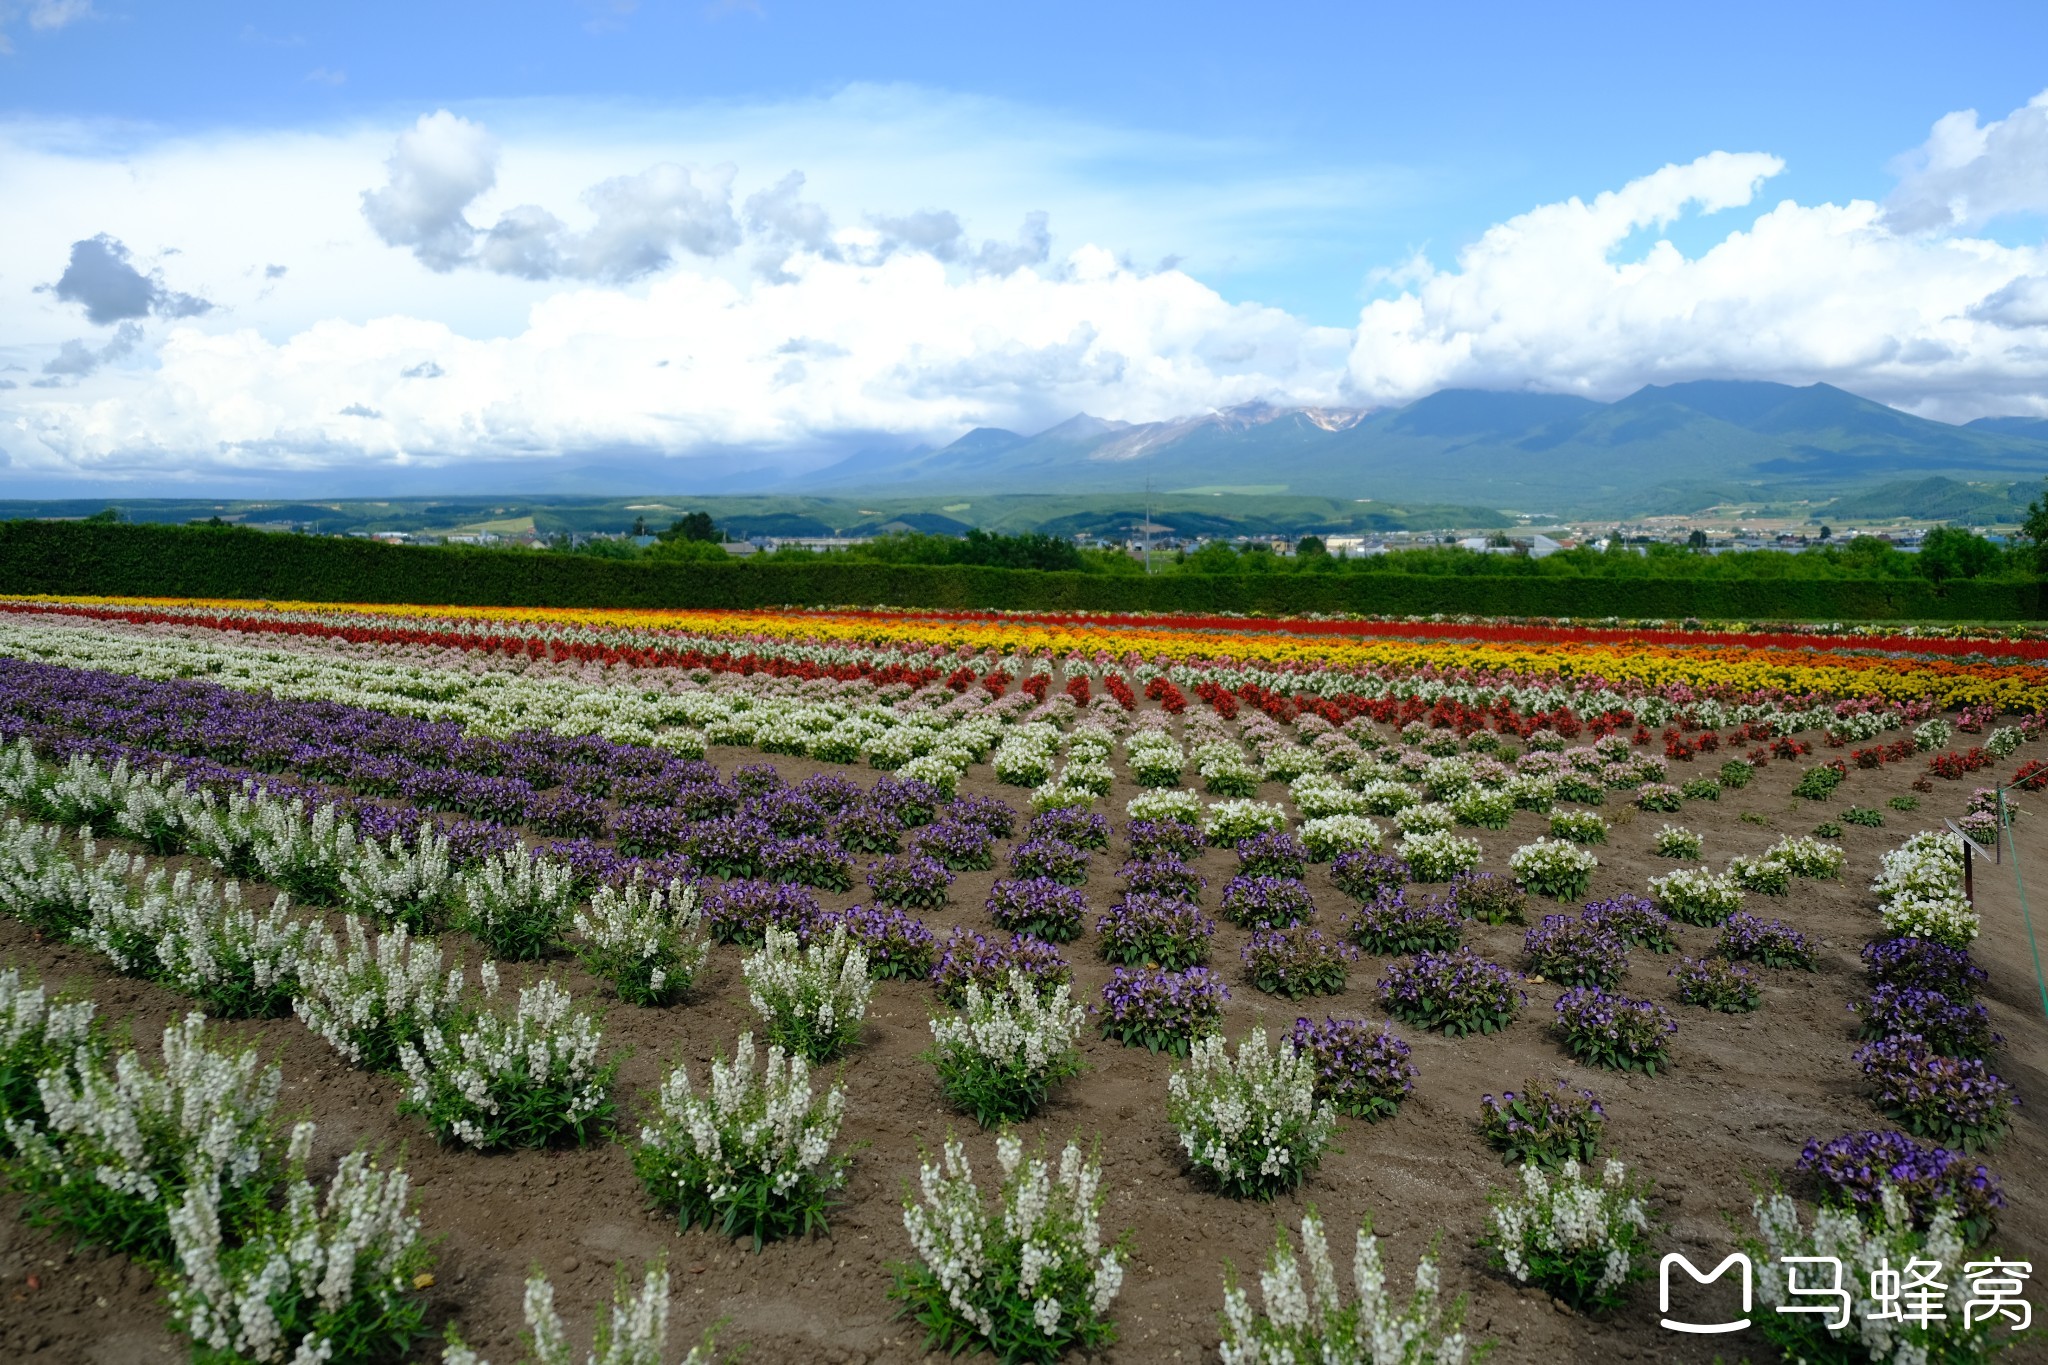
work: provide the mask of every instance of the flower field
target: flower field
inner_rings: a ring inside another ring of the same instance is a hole
[[[1951,819],[1987,852],[2048,782],[2048,639],[1617,623],[1306,620],[809,611],[625,612],[42,598],[0,603],[0,1211],[0,1355],[21,1360],[521,1360],[523,1331],[566,1361],[609,1322],[611,1360],[896,1361],[983,1347],[1012,1360],[1466,1360],[1776,1358],[1973,1361],[2031,1349],[1998,1268],[2048,1246],[2048,1144],[2038,1120],[2047,1030],[2007,868],[1978,860],[1973,904]],[[1948,1275],[1917,1318],[1776,1313],[1797,1294],[1769,1258],[1802,1253],[1868,1268],[1944,1259]],[[1758,1258],[1756,1323],[1732,1338],[1667,1331],[1659,1317],[1727,1318],[1731,1294],[1681,1282],[1665,1314],[1654,1282],[1666,1251],[1708,1268],[1739,1248]]]

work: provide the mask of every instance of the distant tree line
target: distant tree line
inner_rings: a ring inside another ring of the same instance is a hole
[[[2048,491],[2032,503],[2020,538],[2004,546],[1960,527],[1940,526],[1928,531],[1918,552],[1903,552],[1882,537],[1824,538],[1797,551],[1754,551],[1708,554],[1705,533],[1695,532],[1689,544],[1608,542],[1602,550],[1583,545],[1536,558],[1501,534],[1492,535],[1488,552],[1451,545],[1398,549],[1359,558],[1331,555],[1319,536],[1302,536],[1291,556],[1277,553],[1267,541],[1211,542],[1195,549],[1159,550],[1151,554],[1151,572],[1166,575],[1427,575],[1440,577],[1839,581],[2025,579],[2048,571]],[[811,563],[825,553],[837,561],[888,565],[963,566],[1131,576],[1148,571],[1140,558],[1121,549],[1083,549],[1063,538],[1040,533],[1005,535],[976,528],[959,537],[903,532],[822,553],[796,544],[746,557],[748,563]],[[723,535],[708,512],[695,511],[675,520],[644,546],[630,539],[596,538],[558,546],[576,554],[626,561],[667,562],[727,559]],[[634,535],[648,536],[643,518]]]
[[[1848,620],[2035,620],[2044,616],[2044,579],[2014,572],[2009,556],[1992,573],[1936,579],[1887,547],[1707,557],[1675,549],[1646,555],[1575,552],[1542,559],[1438,549],[1337,562],[1308,548],[1290,556],[1212,546],[1148,575],[1127,555],[1115,573],[1097,569],[1102,552],[1080,552],[1081,567],[1049,571],[913,556],[1006,555],[1002,537],[954,541],[902,537],[847,553],[731,556],[715,542],[656,541],[632,561],[507,547],[390,545],[365,538],[272,533],[231,526],[32,520],[0,522],[0,594],[66,593],[511,606],[771,608],[782,605],[886,604],[909,607],[1268,613],[1337,612]],[[679,561],[655,554],[682,556],[691,544],[717,557]],[[1777,575],[1734,575],[1743,566]],[[1946,553],[1937,537],[1932,566]]]

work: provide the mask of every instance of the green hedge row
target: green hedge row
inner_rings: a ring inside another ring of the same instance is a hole
[[[1150,578],[983,568],[874,564],[826,557],[816,564],[624,563],[577,556],[466,547],[403,547],[362,540],[189,526],[17,521],[0,523],[0,592],[174,596],[508,606],[755,607],[786,605],[886,605],[912,607],[1288,613],[1345,611],[1394,615],[1453,613],[1524,616],[1883,620],[2026,620],[2045,615],[2041,582],[1956,582],[1942,587],[1916,580],[1872,581],[1479,577],[1391,574],[1164,575]]]

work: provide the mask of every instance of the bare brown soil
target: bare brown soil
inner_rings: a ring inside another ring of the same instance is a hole
[[[1838,883],[1797,882],[1788,898],[1750,897],[1752,911],[1784,917],[1823,945],[1820,972],[1770,972],[1762,1012],[1731,1017],[1677,1004],[1666,972],[1675,960],[1637,950],[1622,990],[1665,1002],[1680,1020],[1672,1072],[1648,1079],[1587,1070],[1565,1056],[1547,1024],[1557,987],[1532,982],[1526,1011],[1504,1034],[1451,1040],[1404,1027],[1421,1079],[1397,1118],[1375,1125],[1344,1119],[1333,1151],[1301,1192],[1266,1204],[1236,1202],[1205,1191],[1185,1173],[1164,1106],[1172,1059],[1088,1038],[1085,1075],[1065,1086],[1028,1135],[1101,1142],[1109,1229],[1134,1228],[1137,1254],[1116,1309],[1122,1340],[1101,1358],[1118,1363],[1214,1359],[1225,1261],[1252,1278],[1276,1231],[1314,1203],[1344,1250],[1359,1219],[1370,1214],[1397,1278],[1440,1235],[1448,1286],[1470,1295],[1469,1327],[1505,1361],[1764,1359],[1762,1342],[1684,1338],[1658,1328],[1654,1282],[1608,1321],[1589,1321],[1489,1270],[1480,1249],[1489,1191],[1512,1177],[1476,1134],[1480,1094],[1558,1077],[1593,1088],[1607,1104],[1610,1151],[1653,1176],[1667,1229],[1658,1246],[1711,1265],[1746,1227],[1753,1188],[1789,1174],[1804,1140],[1881,1125],[1851,1062],[1860,946],[1879,926],[1867,884],[1883,851],[1963,807],[1970,783],[1939,783],[1916,813],[1889,812],[1886,829],[1845,828],[1848,872]],[[881,983],[864,1043],[842,1069],[850,1106],[843,1139],[861,1148],[828,1238],[749,1251],[649,1212],[630,1166],[635,1112],[677,1059],[697,1074],[756,1022],[744,999],[737,948],[718,948],[703,991],[678,1008],[646,1011],[608,1001],[572,961],[550,964],[581,1002],[605,1009],[606,1038],[623,1051],[621,1141],[588,1149],[483,1155],[439,1148],[417,1122],[397,1116],[398,1084],[349,1069],[294,1019],[219,1025],[277,1060],[286,1078],[284,1110],[318,1120],[322,1161],[363,1143],[405,1156],[439,1260],[430,1297],[434,1328],[451,1320],[501,1365],[520,1358],[522,1281],[533,1266],[548,1271],[574,1330],[586,1331],[621,1261],[634,1271],[664,1253],[674,1274],[674,1352],[713,1322],[750,1364],[924,1360],[916,1329],[892,1317],[887,1264],[909,1253],[899,1214],[921,1150],[963,1132],[980,1171],[994,1173],[993,1139],[947,1108],[921,1052],[934,999],[924,985]],[[116,1364],[183,1356],[146,1271],[24,1226],[15,1199],[0,1200],[0,1360]],[[1990,1161],[2009,1198],[1997,1243],[2025,1258],[2048,1249],[2048,1137],[2042,1129],[2047,1034],[2006,868],[1979,881],[1988,1005],[2008,1044],[1995,1066],[2029,1102]],[[1614,833],[1592,887],[1596,897],[1632,890],[1675,865],[1650,853],[1652,831],[1667,818],[1704,833],[1712,866],[1810,828],[1849,804],[1881,807],[1921,770],[1918,762],[1853,773],[1828,804],[1791,798],[1798,770],[1815,759],[1770,764],[1749,788],[1664,818],[1607,806]],[[42,941],[0,918],[0,959],[92,996],[147,1049],[188,1002],[165,989],[119,977],[91,953]],[[1290,1003],[1245,985],[1237,954],[1247,935],[1220,923],[1213,960],[1233,986],[1227,1027],[1234,1037],[1258,1021],[1283,1030],[1301,1013],[1381,1019],[1373,987],[1383,963],[1362,959],[1342,995]],[[941,937],[956,923],[989,930],[982,904],[998,872],[960,874],[949,907],[926,917]],[[1490,869],[1546,830],[1542,816],[1519,812],[1510,830],[1479,833]],[[1470,925],[1466,939],[1498,962],[1520,966],[1521,928]],[[1067,949],[1084,1002],[1108,979],[1091,931]],[[1200,859],[1212,909],[1235,856],[1211,850]],[[1099,906],[1110,900],[1116,856],[1097,854],[1088,891]],[[1310,878],[1326,919],[1344,903],[1318,868]],[[1023,802],[979,769],[964,789]],[[1703,954],[1715,931],[1680,927],[1684,952]],[[763,760],[750,749],[710,754],[722,766]],[[792,780],[825,765],[775,759]],[[479,959],[475,943],[449,934],[450,953]],[[1120,784],[1106,808],[1119,814],[1136,789]]]

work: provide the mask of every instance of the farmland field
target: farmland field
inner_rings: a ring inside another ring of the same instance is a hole
[[[1070,981],[1080,1062],[1014,1131],[1100,1160],[1101,1248],[1119,1248],[1098,1307],[1115,1340],[1077,1343],[1071,1357],[1133,1362],[1216,1359],[1229,1263],[1253,1304],[1276,1231],[1317,1210],[1341,1265],[1369,1216],[1398,1301],[1432,1247],[1468,1338],[1507,1360],[1772,1358],[1760,1326],[1732,1340],[1660,1329],[1655,1261],[1672,1250],[1707,1268],[1757,1232],[1752,1200],[1781,1185],[1805,1216],[1868,1192],[1812,1143],[1903,1130],[1919,1226],[1957,1216],[1974,1261],[2048,1247],[2047,1028],[2011,871],[2048,778],[2048,639],[1940,632],[824,612],[589,612],[42,598],[0,604],[0,798],[12,819],[0,860],[0,970],[72,995],[155,1067],[166,1028],[202,1009],[209,1047],[251,1046],[282,1087],[245,1134],[262,1169],[282,1173],[292,1124],[315,1124],[303,1169],[319,1188],[353,1150],[408,1172],[423,1246],[384,1277],[392,1317],[421,1326],[406,1358],[438,1359],[445,1326],[494,1361],[518,1360],[529,1273],[544,1272],[577,1340],[627,1275],[666,1257],[672,1343],[710,1329],[748,1362],[923,1360],[926,1334],[889,1296],[917,1263],[904,1209],[951,1132],[990,1197],[1001,1179],[997,1138],[942,1087],[931,1022],[955,1017],[968,980],[1022,1000]],[[697,1091],[747,1032],[765,1045],[763,939],[863,945],[873,994],[811,1081],[845,1092],[832,1152],[849,1158],[822,1231],[762,1244],[679,1222],[641,1178],[666,1078],[680,1065]],[[16,1189],[0,1207],[0,1355],[19,1360],[155,1361],[187,1350],[170,1301],[196,1282],[168,1182],[117,1231],[84,1223],[76,1187],[100,1179],[45,1088],[21,1084],[20,1030],[0,1034],[0,1093]],[[1576,1306],[1489,1255],[1489,1195],[1523,1186],[1482,1125],[1488,1100],[1562,1083],[1605,1113],[1590,1146],[1626,1164],[1649,1229],[1609,1307]],[[1234,1177],[1177,1132],[1169,1082],[1206,1035],[1292,1037],[1346,1019],[1374,1065],[1326,1052],[1288,1169]],[[551,1073],[589,1112],[501,1123],[536,1106],[457,1074],[455,1020],[511,1016],[516,988],[554,981],[601,1036]],[[425,971],[404,1047],[369,1056],[320,971],[347,955],[351,921],[369,938],[432,940],[465,985],[444,1000]],[[1958,1285],[1931,1359],[2008,1344],[2007,1318],[1962,1324],[1964,1292]],[[1183,1031],[1118,1009],[1140,981],[1210,1002]],[[242,911],[270,945],[239,966],[191,945]],[[604,908],[631,903],[670,978],[605,939]],[[1624,1040],[1559,1024],[1582,1008],[1652,1021]],[[1884,1066],[1902,1066],[1933,1095],[1879,1108]],[[1946,995],[1886,965],[1919,952],[1947,963]],[[1440,966],[1497,993],[1476,1007],[1423,979]],[[205,1166],[234,1243],[233,1164]],[[1975,909],[1961,897],[1963,836],[1979,840]],[[56,1048],[42,1065],[84,1071],[114,1063]],[[1708,1318],[1729,1302],[1700,1291],[1680,1306]],[[235,877],[240,901],[193,889]]]

